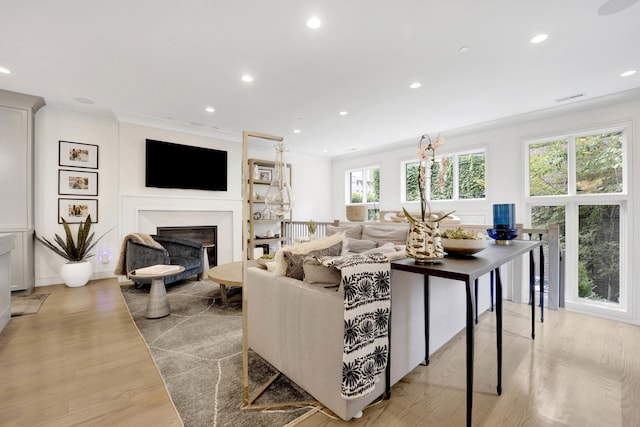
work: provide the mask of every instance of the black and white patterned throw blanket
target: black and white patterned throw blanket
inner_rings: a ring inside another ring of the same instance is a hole
[[[385,370],[388,359],[389,344],[388,339],[388,325],[390,317],[390,262],[383,254],[374,253],[366,255],[352,255],[325,261],[324,265],[341,270],[342,284],[344,291],[344,338],[343,367],[341,393],[344,398],[353,399],[366,395],[372,391],[380,376]]]

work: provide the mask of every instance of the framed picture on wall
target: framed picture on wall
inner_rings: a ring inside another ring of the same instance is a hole
[[[98,223],[98,199],[75,199],[59,198],[58,217],[58,223],[62,223],[61,217],[63,218],[69,223],[77,223],[84,222],[89,214],[91,217],[91,223]]]
[[[59,140],[59,166],[63,166],[81,168],[98,169],[98,146],[96,145],[86,144]]]
[[[64,195],[98,196],[98,172],[81,171],[60,169],[59,171],[58,184],[59,186],[58,195]]]
[[[272,171],[271,169],[259,168],[258,171],[258,179],[261,181],[271,181],[272,179]]]

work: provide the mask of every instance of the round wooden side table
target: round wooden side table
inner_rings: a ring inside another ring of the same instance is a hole
[[[227,286],[234,286],[241,287],[243,286],[242,277],[242,269],[243,265],[242,261],[219,265],[211,268],[208,270],[208,279],[219,284],[223,303],[235,302],[241,300],[241,295],[236,295],[233,297],[229,298],[227,294]]]

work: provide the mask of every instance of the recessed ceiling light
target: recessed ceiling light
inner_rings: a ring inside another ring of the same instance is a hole
[[[412,89],[420,88],[421,87],[421,83],[417,82],[415,82],[411,84],[410,87]]]
[[[11,74],[11,71],[9,69],[2,67],[0,67],[0,73],[5,74]]]
[[[314,29],[316,29],[320,27],[321,26],[321,22],[319,18],[314,16],[308,19],[306,24],[309,28]]]
[[[459,52],[461,53],[465,53],[469,51],[470,47],[468,46],[463,46],[459,48]]]
[[[302,132],[301,131],[300,129],[294,129],[293,132],[294,133],[298,134]]]
[[[348,115],[348,112],[346,111],[341,111],[340,110],[339,115],[344,116]]]
[[[249,83],[247,82],[251,82],[253,81],[253,77],[249,75],[243,75],[242,78],[243,81]]]
[[[330,152],[326,149],[322,150],[323,153],[327,153]]]
[[[205,110],[206,112],[211,113],[215,112],[215,109],[212,107],[206,107]]]
[[[539,34],[535,36],[530,40],[530,43],[535,44],[540,43],[546,40],[547,40],[548,36],[547,34]]]
[[[87,98],[81,97],[76,97],[72,99],[76,100],[75,101],[80,103],[90,105],[96,103],[92,100]]]
[[[627,77],[636,74],[637,70],[629,70],[620,74],[621,77]]]

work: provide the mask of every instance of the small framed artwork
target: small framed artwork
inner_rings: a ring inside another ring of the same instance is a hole
[[[62,223],[61,217],[64,218],[67,223],[77,223],[84,222],[89,214],[91,217],[91,223],[98,223],[98,199],[73,199],[59,198],[58,217],[58,222]]]
[[[64,195],[98,196],[98,172],[93,172],[69,170],[60,169],[59,172],[58,182],[59,186],[58,195]]]
[[[59,166],[63,166],[81,168],[98,169],[98,146],[96,145],[64,141],[60,140],[59,143]]]
[[[259,180],[262,181],[271,181],[272,179],[272,170],[270,169],[264,169],[260,168],[259,170],[258,168],[259,176]]]

